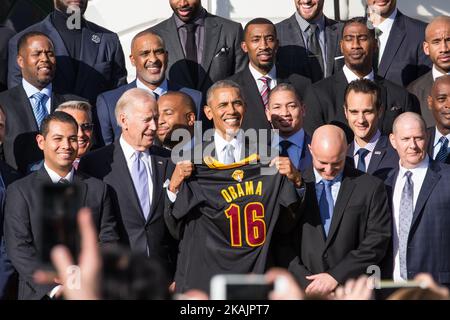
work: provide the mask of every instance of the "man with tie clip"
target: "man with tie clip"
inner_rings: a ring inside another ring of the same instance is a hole
[[[381,134],[378,124],[383,112],[381,104],[380,89],[376,83],[366,79],[352,81],[348,86],[345,93],[344,111],[350,128],[354,135],[354,139],[349,145],[347,157],[350,159],[349,163],[354,165],[358,170],[374,175],[382,179],[386,176],[388,172],[398,164],[398,156],[396,152],[392,147],[387,136]]]

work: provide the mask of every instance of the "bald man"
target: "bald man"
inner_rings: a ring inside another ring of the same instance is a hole
[[[391,205],[393,216],[393,242],[385,261],[385,276],[399,282],[414,278],[417,274],[423,272],[430,273],[436,281],[442,285],[450,286],[450,221],[449,217],[450,199],[450,166],[437,161],[433,161],[427,154],[427,137],[425,123],[422,117],[410,112],[400,115],[395,121],[390,139],[393,147],[397,150],[400,159],[399,166],[392,171],[385,181]]]
[[[174,260],[172,256],[173,244],[166,229],[163,217],[163,200],[162,195],[163,185],[167,175],[172,173],[171,162],[166,158],[167,150],[153,145],[156,138],[157,117],[158,113],[156,100],[150,92],[139,88],[134,88],[125,92],[117,103],[115,113],[116,119],[122,130],[120,137],[113,143],[86,155],[79,163],[79,170],[87,173],[104,181],[113,189],[113,197],[114,203],[120,212],[120,219],[123,223],[122,228],[122,238],[130,247],[133,252],[147,255],[151,258],[159,259],[166,265],[168,272],[174,269]]]
[[[313,167],[303,172],[303,181],[306,186],[304,201],[304,206],[301,207],[299,229],[295,231],[294,241],[297,245],[297,256],[291,261],[289,268],[307,294],[327,295],[333,292],[338,285],[351,278],[355,278],[364,273],[370,265],[377,265],[385,256],[391,236],[391,225],[385,188],[381,180],[345,165],[347,144],[343,130],[334,125],[325,125],[316,129],[309,147],[313,160]]]
[[[433,68],[410,84],[407,89],[419,99],[421,108],[421,113],[426,122],[427,126],[431,126],[435,124],[435,120],[432,114],[428,108],[428,98],[434,81],[441,76],[450,74],[450,16],[438,16],[430,22],[426,29],[425,36],[425,40],[423,43],[423,49],[426,55],[428,55],[433,64]]]

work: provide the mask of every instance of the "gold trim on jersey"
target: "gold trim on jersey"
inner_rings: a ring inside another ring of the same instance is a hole
[[[258,154],[254,153],[243,159],[238,162],[237,162],[230,164],[224,164],[218,161],[218,160],[211,156],[206,157],[203,159],[205,163],[209,168],[213,169],[217,169],[221,170],[237,168],[248,164],[253,162],[254,163],[258,161],[260,159]]]

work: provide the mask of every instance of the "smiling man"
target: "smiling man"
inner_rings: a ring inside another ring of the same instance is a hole
[[[104,144],[111,144],[120,135],[121,129],[116,120],[114,113],[117,102],[124,92],[135,87],[146,90],[152,94],[157,100],[169,91],[181,91],[191,96],[195,103],[195,114],[198,119],[202,100],[202,96],[201,92],[180,85],[166,78],[166,73],[169,60],[169,54],[165,47],[165,44],[162,38],[150,30],[145,30],[135,35],[132,41],[130,59],[132,64],[136,69],[136,80],[130,83],[113,90],[104,93],[98,96],[96,108],[101,128],[101,134]]]
[[[398,164],[398,155],[392,147],[387,136],[382,135],[378,127],[378,123],[382,116],[383,110],[381,104],[381,92],[379,86],[373,82],[366,79],[352,81],[348,86],[345,92],[344,112],[350,128],[354,134],[354,140],[350,143],[347,156],[351,159],[357,169],[382,178],[393,168]]]
[[[7,253],[19,275],[19,299],[30,299],[35,300],[53,296],[58,289],[56,280],[53,285],[39,285],[34,282],[33,277],[34,272],[43,267],[39,259],[43,245],[42,227],[40,224],[44,198],[42,187],[46,184],[65,184],[70,183],[75,185],[80,193],[80,200],[79,207],[89,207],[92,211],[92,219],[97,228],[100,242],[105,243],[118,241],[115,216],[113,210],[109,192],[106,185],[97,179],[85,175],[73,169],[72,164],[76,157],[78,149],[77,136],[78,126],[74,118],[67,113],[56,111],[43,120],[40,133],[36,138],[39,148],[44,152],[44,164],[39,170],[16,182],[9,187],[6,194],[5,217],[5,240]]]
[[[244,40],[241,44],[243,50],[247,55],[249,59],[249,64],[244,70],[228,78],[240,85],[242,91],[242,95],[247,104],[248,112],[245,117],[242,125],[243,129],[271,129],[270,122],[266,119],[265,110],[268,106],[270,92],[278,83],[289,83],[293,85],[299,97],[303,97],[305,90],[310,84],[310,80],[304,77],[276,65],[276,58],[278,47],[278,42],[277,33],[274,25],[270,20],[263,18],[255,18],[247,23],[244,29]]]

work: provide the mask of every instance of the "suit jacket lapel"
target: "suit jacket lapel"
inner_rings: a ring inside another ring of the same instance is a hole
[[[391,29],[388,40],[386,44],[384,52],[380,62],[378,70],[378,74],[383,77],[386,77],[386,73],[390,66],[393,62],[394,57],[400,47],[406,36],[405,23],[404,25],[403,15],[399,12],[398,12]]]
[[[89,22],[86,21],[87,27],[82,29],[81,53],[80,58],[81,63],[79,65],[78,75],[76,81],[75,88],[83,88],[86,83],[88,83],[86,77],[93,73],[89,72],[88,68],[92,68],[95,64],[98,53],[99,48],[102,40],[102,35],[94,32],[90,30],[89,26]]]
[[[288,33],[291,35],[296,35],[297,44],[302,47],[304,48],[306,47],[303,39],[302,32],[298,23],[295,17],[295,14],[291,16],[288,21],[288,28],[292,31]]]
[[[434,158],[433,155],[434,152],[433,147],[435,136],[435,126],[434,126],[427,129],[428,139],[428,147],[427,149],[429,157],[432,159]]]
[[[82,176],[76,171],[75,170],[74,178],[73,182],[78,186],[79,190],[79,195],[80,203],[84,205],[86,205],[87,188],[86,184],[83,180]]]
[[[165,162],[158,157],[151,155],[151,160],[152,172],[151,179],[152,177],[153,190],[151,207],[146,224],[155,219],[156,214],[155,213],[157,207],[159,203],[159,198],[160,198],[163,187],[165,171]]]
[[[333,73],[334,61],[337,43],[338,33],[336,30],[336,24],[330,25],[331,21],[327,18],[325,18],[325,28],[326,50],[327,48],[326,59],[327,73],[324,77],[324,78],[329,76]]]
[[[38,131],[38,126],[34,115],[33,108],[22,85],[20,85],[17,97],[19,101],[17,101],[19,106],[23,106],[23,108],[22,108],[24,112],[23,117],[24,115],[24,119],[28,124],[29,128],[33,127],[34,131]]]
[[[312,219],[312,224],[316,226],[316,230],[320,235],[321,239],[323,240],[323,244],[327,243],[326,242],[325,234],[323,226],[321,220],[320,208],[319,203],[317,199],[315,185],[316,185],[315,176],[311,165],[304,173],[304,179],[306,184],[311,186],[309,189],[312,191],[307,194],[310,196],[304,200],[308,202],[307,206],[309,210],[305,214],[313,215],[311,219]],[[306,188],[307,192],[308,192],[308,188]]]
[[[204,46],[203,55],[201,63],[202,69],[199,76],[198,88],[201,88],[204,81],[208,73],[210,66],[215,55],[218,51],[217,45],[218,45],[220,33],[221,33],[222,26],[216,23],[215,19],[212,19],[211,15],[208,12],[204,20],[205,22],[205,29]]]
[[[387,141],[387,137],[383,136],[381,136],[374,149],[367,169],[367,173],[372,174],[375,172],[382,160],[386,153]]]

